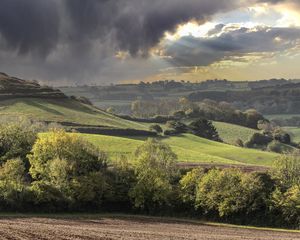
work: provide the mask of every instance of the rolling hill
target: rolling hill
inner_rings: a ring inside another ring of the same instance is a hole
[[[219,135],[224,142],[235,145],[237,139],[241,139],[244,143],[245,142],[256,132],[258,132],[258,130],[253,129],[241,126],[228,123],[214,121],[213,123],[217,130],[219,134]]]
[[[226,144],[212,141],[189,134],[183,134],[183,135],[160,139],[164,142],[170,145],[172,149],[178,156],[178,162],[195,163],[229,164],[241,164],[263,166],[272,166],[274,161],[279,155],[275,153],[267,152],[251,149],[241,148]],[[112,158],[122,155],[130,156],[139,145],[142,144],[145,138],[117,137],[100,135],[86,134],[82,134],[81,136],[92,143],[100,147],[104,151],[108,153]]]
[[[126,129],[125,128],[144,130],[148,129],[143,124],[125,120],[101,110],[93,106],[66,96],[59,90],[48,87],[44,87],[33,81],[24,80],[9,76],[3,73],[0,73],[0,118],[25,117],[39,121],[58,122],[62,123],[65,122],[87,125],[91,125]]]

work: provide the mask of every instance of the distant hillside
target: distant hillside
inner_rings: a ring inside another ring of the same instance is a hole
[[[281,85],[256,88],[249,90],[233,91],[235,90],[219,91],[199,91],[191,93],[188,97],[190,101],[196,102],[201,101],[205,99],[209,99],[214,100],[219,102],[223,101],[231,103],[236,107],[242,110],[253,108],[264,114],[300,114],[300,83],[293,83],[291,82],[286,84]]]
[[[10,119],[16,117],[25,117],[36,120],[48,122],[56,122],[75,127],[78,125],[84,131],[83,126],[91,128],[96,127],[100,129],[110,128],[121,129],[130,129],[145,130],[148,128],[142,124],[122,119],[116,116],[110,114],[84,102],[71,97],[68,97],[59,90],[46,86],[42,86],[35,81],[25,80],[9,76],[3,73],[0,73],[0,116],[2,120],[6,118]]]
[[[17,98],[23,97],[46,98],[54,98],[58,99],[67,98],[65,94],[63,94],[60,90],[51,88],[51,87],[46,86],[42,86],[35,81],[25,80],[10,76],[4,73],[0,73],[0,99]]]
[[[270,79],[272,80],[248,81],[209,80],[202,82],[187,82],[183,81],[179,82],[173,81],[159,81],[151,83],[127,84],[123,84],[107,86],[90,86],[62,87],[59,89],[67,95],[82,96],[89,98],[95,105],[104,108],[113,107],[119,114],[130,114],[130,104],[136,100],[173,100],[182,97],[187,97],[193,101],[201,101],[205,99],[209,99],[219,101],[226,101],[232,103],[239,109],[243,110],[254,108],[264,114],[299,113],[300,80]]]

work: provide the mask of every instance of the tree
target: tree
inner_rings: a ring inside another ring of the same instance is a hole
[[[17,123],[9,123],[0,125],[0,164],[5,161],[9,159],[17,158],[21,158],[25,163],[26,156],[30,151],[37,137],[37,134],[34,128],[27,122],[23,121]]]
[[[236,213],[242,208],[244,207],[243,204],[238,196],[241,196],[242,191],[241,180],[241,172],[237,170],[231,170],[233,169],[225,170],[221,170],[213,169],[208,172],[200,181],[197,189],[196,200],[195,208],[202,208],[205,212],[216,211],[221,217]]]
[[[281,183],[281,184],[285,189],[293,186],[296,185],[300,187],[300,157],[299,152],[296,152],[292,154],[281,155],[276,161],[275,164],[275,174]]]
[[[180,183],[181,194],[183,202],[190,204],[193,206],[195,205],[195,202],[198,185],[201,179],[204,175],[205,173],[203,168],[195,168],[187,173],[181,178]]]
[[[168,121],[166,124],[167,127],[171,129],[173,129],[179,132],[183,132],[187,131],[187,126],[183,123],[179,121],[171,120],[172,121]]]
[[[136,185],[131,189],[130,194],[135,207],[143,209],[147,211],[151,211],[158,207],[168,204],[170,195],[172,192],[172,187],[171,180],[176,174],[175,166],[177,158],[169,146],[154,139],[148,139],[144,144],[137,148],[135,152],[134,169],[137,181]]]
[[[149,127],[150,132],[151,131],[153,131],[159,134],[160,134],[164,131],[163,130],[160,125],[156,124],[152,125]]]
[[[272,200],[273,208],[277,209],[281,214],[284,219],[286,225],[287,222],[289,226],[293,226],[297,228],[299,227],[300,221],[300,187],[297,185],[295,185],[283,192],[277,188],[274,192],[272,196]]]
[[[261,133],[255,132],[251,137],[247,143],[247,147],[264,146],[266,146],[273,140],[272,137],[265,135]]]
[[[199,119],[195,121],[194,121],[188,126],[192,133],[198,136],[212,140],[217,141],[221,141],[221,140],[217,131],[212,122],[206,119]]]
[[[13,159],[11,160],[7,160],[0,169],[0,201],[7,206],[17,209],[22,205],[25,195],[26,189],[27,191],[27,186],[25,182],[25,167],[23,161],[20,159]]]
[[[34,181],[33,186],[33,191],[35,191],[37,197],[42,203],[48,199],[61,200],[73,205],[83,206],[88,204],[99,206],[102,197],[106,187],[105,176],[106,163],[107,157],[99,149],[88,143],[75,134],[69,134],[61,130],[57,130],[49,133],[45,136],[40,137],[33,146],[32,153],[28,156],[31,166],[30,173]]]
[[[245,112],[246,118],[246,126],[247,126],[251,128],[257,129],[258,125],[258,123],[260,120],[264,120],[264,119],[263,115],[258,112],[254,109],[250,109]]]

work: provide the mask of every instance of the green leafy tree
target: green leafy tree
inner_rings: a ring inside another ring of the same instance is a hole
[[[37,134],[34,128],[25,121],[22,121],[18,123],[9,123],[0,125],[0,164],[10,159],[15,158],[21,158],[24,162],[26,159],[26,155],[29,153],[37,138]]]
[[[237,196],[240,196],[242,191],[241,182],[241,173],[237,170],[219,170],[215,169],[210,171],[203,177],[199,183],[197,190],[196,201],[196,208],[202,208],[204,211],[209,212],[211,211],[216,212],[222,217],[238,212],[242,207],[241,199]]]
[[[288,189],[284,192],[277,188],[275,192],[274,190],[272,201],[272,208],[274,208],[281,213],[285,222],[284,224],[298,228],[299,228],[300,222],[300,188],[298,185],[294,185]]]
[[[180,183],[181,195],[183,202],[190,204],[194,206],[195,202],[198,185],[201,179],[204,175],[205,174],[204,169],[200,168],[196,168],[188,172],[181,178]]]
[[[154,139],[148,139],[144,144],[137,148],[135,152],[134,170],[136,175],[136,185],[130,190],[130,195],[133,200],[134,206],[148,211],[154,210],[156,208],[168,204],[170,196],[172,192],[172,185],[171,183],[172,179],[176,174],[176,170],[175,166],[177,158],[169,146]]]
[[[106,167],[106,156],[94,146],[88,143],[75,134],[68,134],[61,130],[57,130],[39,138],[33,147],[32,152],[28,157],[31,165],[30,173],[34,181],[32,189],[35,193],[40,202],[47,202],[48,199],[55,202],[66,201],[72,205],[78,205],[93,204],[98,206],[101,202],[101,198],[105,192],[106,184],[104,175]]]
[[[7,160],[0,169],[0,197],[1,201],[4,205],[18,209],[22,204],[26,195],[27,187],[25,180],[25,167],[23,161],[20,159],[14,159],[10,160]]]
[[[281,155],[276,161],[275,164],[275,174],[278,179],[280,182],[282,187],[286,189],[296,185],[300,187],[300,157],[299,152],[296,152],[292,154]]]
[[[189,127],[193,134],[194,134],[201,137],[216,141],[221,141],[221,140],[217,131],[212,122],[206,119],[199,119],[197,120],[192,122],[189,126]]]

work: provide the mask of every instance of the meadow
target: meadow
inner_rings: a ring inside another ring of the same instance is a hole
[[[190,134],[182,134],[184,135],[161,138],[162,142],[169,144],[174,152],[177,154],[179,162],[196,163],[227,164],[241,164],[263,166],[272,166],[275,159],[279,157],[279,154],[252,149],[242,148],[201,138]],[[130,156],[138,146],[142,144],[145,138],[117,137],[100,135],[86,134],[81,134],[81,136],[105,151],[112,159],[123,155]]]
[[[225,142],[231,144],[235,145],[237,139],[241,139],[244,143],[245,142],[256,132],[260,132],[257,130],[241,126],[228,123],[214,121],[213,123],[217,130],[221,139]]]

